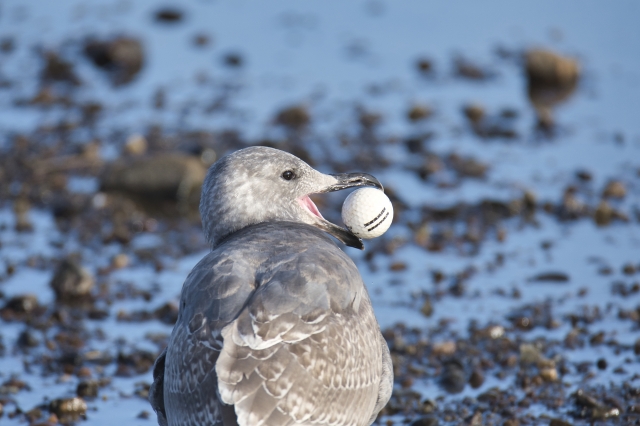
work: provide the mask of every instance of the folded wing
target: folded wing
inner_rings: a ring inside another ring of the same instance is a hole
[[[375,417],[383,371],[384,350],[379,330],[368,296],[355,267],[342,253],[318,252],[299,253],[293,258],[265,265],[258,275],[261,279],[258,288],[236,320],[222,330],[224,344],[216,366],[220,394],[223,402],[235,405],[239,425],[273,425],[312,424],[369,425]]]

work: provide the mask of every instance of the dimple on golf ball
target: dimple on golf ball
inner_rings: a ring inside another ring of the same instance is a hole
[[[393,207],[389,198],[385,195],[383,191],[373,188],[361,188],[351,193],[346,199],[342,208],[342,217],[343,221],[349,230],[359,238],[370,239],[378,237],[387,231],[391,224],[393,219]]]

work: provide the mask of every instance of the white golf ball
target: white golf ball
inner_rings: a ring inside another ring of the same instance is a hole
[[[383,191],[373,188],[361,188],[351,193],[346,199],[342,208],[342,217],[343,221],[349,230],[359,238],[370,239],[378,237],[387,231],[391,224],[393,219],[393,207],[391,202]]]

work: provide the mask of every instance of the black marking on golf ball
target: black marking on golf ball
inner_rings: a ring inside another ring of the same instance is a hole
[[[386,208],[387,207],[383,208],[381,212],[375,218],[369,222],[366,223],[362,226],[366,227],[372,224],[377,220],[385,213],[386,209]]]
[[[381,221],[376,224],[376,225],[372,227],[367,229],[368,232],[370,232],[376,228],[383,223],[389,215],[388,211],[387,213]]]

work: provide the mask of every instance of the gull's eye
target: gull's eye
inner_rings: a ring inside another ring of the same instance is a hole
[[[290,170],[286,170],[288,171],[283,172],[281,176],[284,179],[288,181],[292,180],[295,176],[295,173],[292,171]]]

